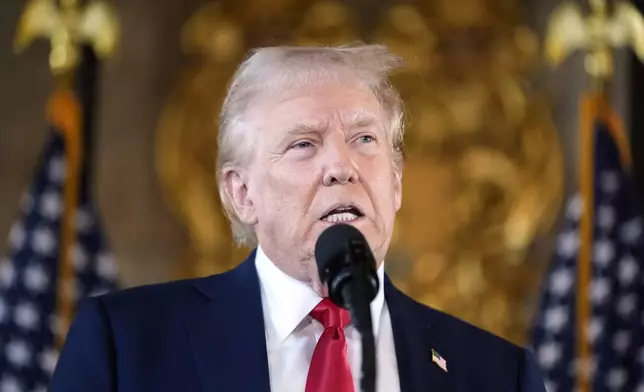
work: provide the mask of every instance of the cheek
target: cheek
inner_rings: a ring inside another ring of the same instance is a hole
[[[301,172],[301,169],[295,167],[287,168],[280,167],[264,171],[261,178],[262,186],[258,188],[256,197],[260,198],[264,210],[269,214],[274,215],[278,214],[282,216],[281,220],[289,220],[291,217],[298,216],[307,211],[311,201],[311,190],[314,189],[311,171]]]
[[[392,205],[396,210],[399,208],[400,196],[400,184],[393,169],[386,165],[379,164],[367,166],[368,170],[363,174],[368,178],[362,178],[371,185],[369,186],[373,191],[374,202],[378,203],[380,208],[391,208]]]
[[[284,198],[292,198],[302,187],[306,177],[297,172],[297,168],[287,169],[289,168],[278,168],[280,169],[267,170],[264,175],[267,186],[270,192]]]

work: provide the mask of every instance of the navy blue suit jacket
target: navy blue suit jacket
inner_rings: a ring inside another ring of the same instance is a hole
[[[254,252],[241,265],[225,273],[208,277],[134,288],[85,300],[80,308],[69,332],[50,385],[50,392],[197,392],[270,392],[269,374],[259,280],[255,267]],[[385,296],[390,312],[402,392],[430,391],[435,392],[545,392],[539,371],[529,352],[462,321],[416,302],[396,289],[387,277],[385,281]],[[432,361],[432,348],[447,361],[447,373]]]

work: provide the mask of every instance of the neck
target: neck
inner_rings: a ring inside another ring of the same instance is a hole
[[[258,250],[264,253],[269,260],[281,271],[285,274],[310,286],[312,290],[322,297],[328,297],[328,290],[320,281],[316,263],[313,255],[309,255],[299,258],[295,263],[281,252],[269,246],[258,245]]]

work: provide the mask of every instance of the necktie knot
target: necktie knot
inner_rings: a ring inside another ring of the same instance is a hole
[[[349,324],[351,320],[349,312],[345,309],[340,307],[335,304],[328,298],[324,298],[310,313],[313,318],[322,324],[324,328],[337,327],[344,328]]]

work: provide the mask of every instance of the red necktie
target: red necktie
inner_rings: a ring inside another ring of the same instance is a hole
[[[343,329],[350,323],[350,316],[348,311],[334,304],[326,297],[311,311],[311,316],[323,325],[325,329],[315,347],[308,374],[305,392],[354,392],[354,386],[347,351],[347,343]]]

